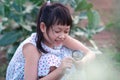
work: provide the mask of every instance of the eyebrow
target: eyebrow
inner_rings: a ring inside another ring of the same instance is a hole
[[[70,28],[68,27],[64,30],[70,30]],[[59,27],[57,28],[54,29],[58,29],[63,30]]]

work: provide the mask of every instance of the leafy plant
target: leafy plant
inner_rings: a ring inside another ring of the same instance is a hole
[[[3,66],[0,66],[0,77],[5,77],[6,70],[7,66],[5,63]]]
[[[98,48],[94,41],[93,39],[92,41],[92,37],[99,32],[101,32],[104,28],[104,26],[102,25],[100,25],[101,20],[100,17],[99,13],[95,10],[94,11],[93,6],[92,4],[87,2],[87,0],[67,0],[63,1],[65,0],[60,0],[61,2],[62,3],[67,4],[69,3],[74,10],[74,14],[76,15],[73,15],[73,21],[74,21],[72,30],[71,32],[73,33],[70,33],[74,36],[85,36],[86,38],[87,39],[88,39],[93,46],[93,48],[92,48],[96,53],[101,54],[101,52]],[[83,26],[79,25],[79,24],[82,20],[86,20],[88,21],[87,25]]]
[[[7,50],[8,50],[7,52],[9,60],[10,60],[12,53],[13,55],[16,48],[19,44],[22,41],[31,33],[35,31],[36,27],[36,20],[39,9],[42,3],[46,2],[46,0],[1,0],[0,3],[0,8],[1,6],[0,13],[0,44],[1,48],[3,47]],[[104,28],[99,26],[100,18],[99,13],[93,9],[93,5],[85,0],[50,0],[54,2],[57,1],[59,1],[61,3],[66,4],[64,5],[69,4],[74,10],[74,14],[72,15],[73,19],[73,27],[71,32],[72,32],[71,34],[75,36],[75,35],[84,36],[89,40],[92,40],[92,36],[98,32],[100,32]],[[87,26],[83,27],[78,25],[82,20],[84,20],[87,19],[88,21],[88,22]],[[81,34],[79,33],[83,33],[83,35],[79,35]],[[78,32],[79,34],[77,34]],[[10,59],[9,57],[10,56]]]
[[[6,52],[8,52],[7,54],[11,56],[8,56],[9,61],[10,59],[14,53],[15,50],[17,46],[18,46],[20,42],[24,40],[29,34],[35,31],[36,25],[36,17],[38,16],[36,16],[39,10],[40,5],[45,2],[43,1],[45,0],[39,0],[41,1],[35,0],[1,0],[0,3],[0,8],[1,6],[0,13],[0,44],[1,48],[3,47],[9,51]],[[7,47],[8,45],[9,47],[9,48]],[[14,51],[12,51],[13,49]]]

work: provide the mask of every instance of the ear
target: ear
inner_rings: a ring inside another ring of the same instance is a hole
[[[42,32],[45,32],[46,31],[46,27],[44,22],[41,22],[40,24],[40,28]]]

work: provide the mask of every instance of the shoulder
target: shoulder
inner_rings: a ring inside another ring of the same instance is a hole
[[[75,45],[73,44],[77,41],[78,43],[78,40],[77,40],[72,37],[68,35],[65,40],[63,44],[63,45],[68,47],[68,45]]]
[[[23,46],[23,50],[22,51],[24,56],[26,60],[29,59],[34,60],[32,59],[36,60],[34,59],[38,60],[40,56],[40,54],[37,49],[36,46],[32,45],[34,44],[28,43]]]
[[[36,41],[37,37],[36,39],[36,33],[32,33],[31,35],[22,42],[22,45],[26,45],[24,44],[30,43],[36,46]]]
[[[68,43],[72,43],[76,41],[78,41],[78,40],[74,38],[69,35],[68,35],[65,40],[64,43],[64,44]]]

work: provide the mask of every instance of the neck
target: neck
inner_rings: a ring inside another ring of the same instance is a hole
[[[44,44],[51,48],[54,48],[54,45],[51,43],[46,42],[48,41],[43,41]]]

